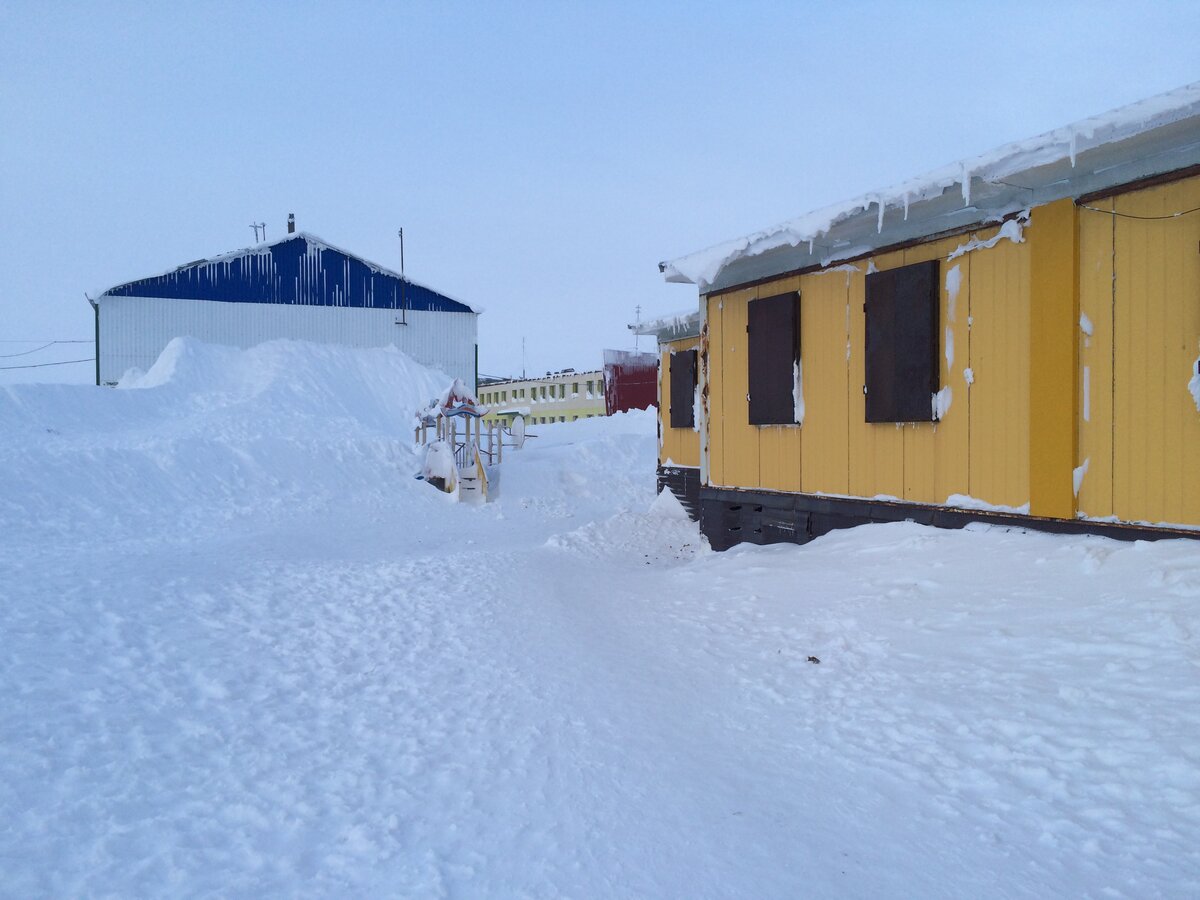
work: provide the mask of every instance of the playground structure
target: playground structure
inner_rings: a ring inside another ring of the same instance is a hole
[[[518,450],[525,441],[524,418],[518,414],[502,420],[482,421],[488,411],[457,379],[443,396],[423,411],[415,428],[414,440],[427,448],[423,478],[447,493],[455,493],[460,501],[488,502],[489,487],[497,484],[505,445]]]

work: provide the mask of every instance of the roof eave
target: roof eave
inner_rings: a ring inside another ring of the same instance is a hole
[[[1200,164],[1200,83],[1163,96],[1176,99],[1177,106],[1152,116],[1149,125],[1119,137],[1107,137],[1102,116],[1092,132],[1086,130],[1089,120],[1007,148],[943,168],[892,188],[821,210],[797,220],[684,257],[658,264],[666,282],[698,284],[702,292],[716,291],[800,270],[818,268],[926,237],[1004,219],[1013,213],[1068,197],[1076,198]]]
[[[701,315],[699,309],[671,316],[664,316],[641,323],[631,324],[627,326],[635,335],[655,337],[658,342],[674,341],[699,336],[701,322]]]

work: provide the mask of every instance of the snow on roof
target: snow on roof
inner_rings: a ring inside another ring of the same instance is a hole
[[[416,281],[395,271],[365,259],[358,255],[335,245],[309,232],[298,231],[272,241],[266,241],[247,247],[188,262],[153,274],[122,282],[94,294],[96,298],[113,293],[131,284],[162,278],[199,266],[208,266],[246,257],[269,255],[273,248],[289,242],[303,239],[310,248],[333,251],[361,263],[374,273],[401,280],[408,284],[431,292],[466,307],[473,312],[480,313],[480,309]]]
[[[672,314],[668,314],[649,320],[627,326],[637,335],[653,335],[660,341],[668,341],[697,336],[699,332],[701,319],[699,309],[694,309]]]
[[[1077,196],[1200,162],[1200,81],[1168,92],[936,169],[893,186],[819,209],[775,226],[658,265],[668,281],[698,284],[702,291],[860,255],[878,247],[964,225],[999,220],[1019,210],[1069,196]]]
[[[492,388],[510,385],[535,384],[549,383],[553,379],[562,379],[570,381],[589,375],[603,375],[603,369],[589,369],[587,370],[553,371],[544,374],[518,378],[507,378],[481,383],[480,388]]]

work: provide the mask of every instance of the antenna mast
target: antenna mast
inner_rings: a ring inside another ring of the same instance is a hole
[[[262,223],[251,223],[249,227],[253,229],[255,233],[255,242],[265,241],[265,222]],[[260,236],[260,229],[261,231],[261,239]]]

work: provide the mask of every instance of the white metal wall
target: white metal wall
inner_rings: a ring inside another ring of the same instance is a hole
[[[247,348],[268,340],[284,338],[365,348],[393,345],[419,362],[474,385],[477,313],[408,310],[402,326],[400,311],[350,307],[335,307],[108,296],[100,297],[100,383],[116,382],[130,368],[148,369],[173,337],[189,336],[208,343]]]

